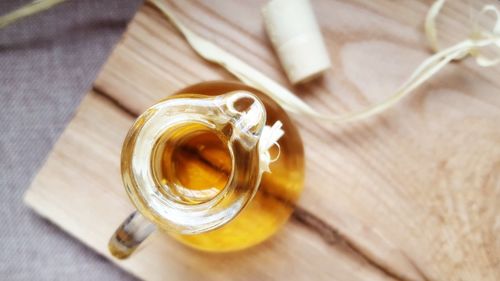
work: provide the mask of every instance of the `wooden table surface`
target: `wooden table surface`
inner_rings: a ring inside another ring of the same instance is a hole
[[[202,81],[221,79],[234,80],[226,71],[198,57],[174,28],[154,7],[146,3],[137,13],[83,102],[77,114],[62,136],[25,197],[28,205],[72,235],[136,276],[150,280],[500,280],[500,100],[500,67],[485,69],[479,67],[471,60],[452,64],[402,102],[383,114],[365,121],[341,126],[326,125],[294,115],[305,143],[307,165],[305,190],[296,211],[288,224],[270,240],[247,251],[216,255],[191,250],[162,234],[154,234],[135,255],[124,261],[113,260],[107,251],[107,240],[118,225],[133,209],[122,186],[119,171],[119,155],[123,138],[135,117],[159,99],[185,86]],[[422,30],[424,17],[432,1],[348,0],[311,0],[327,43],[333,66],[323,78],[303,86],[292,88],[288,83],[264,31],[260,9],[265,1],[179,1],[168,1],[168,6],[193,30],[226,49],[291,89],[307,102],[322,112],[339,113],[360,109],[390,95],[423,59],[430,55]],[[479,3],[464,0],[447,3],[439,23],[444,44],[456,43],[468,33],[466,23],[471,10],[479,8]]]

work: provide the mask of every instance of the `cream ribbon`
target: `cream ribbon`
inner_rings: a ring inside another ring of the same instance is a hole
[[[493,13],[496,17],[496,22],[492,31],[481,29],[476,21],[473,25],[472,33],[468,38],[461,42],[445,49],[439,51],[437,41],[438,36],[435,21],[446,0],[438,0],[431,7],[426,17],[425,28],[427,38],[431,46],[437,53],[423,61],[395,93],[384,101],[357,112],[336,116],[330,116],[319,113],[287,89],[236,57],[213,43],[201,37],[189,29],[159,0],[149,0],[163,13],[184,36],[193,49],[206,60],[219,64],[243,82],[263,92],[278,102],[282,107],[291,112],[335,123],[339,123],[363,119],[384,111],[396,103],[439,71],[451,61],[462,59],[469,55],[475,57],[478,64],[483,67],[488,67],[500,63],[500,57],[494,58],[489,58],[481,54],[481,49],[488,46],[496,46],[500,48],[500,13],[496,7],[492,5],[484,6],[477,19],[487,13]]]

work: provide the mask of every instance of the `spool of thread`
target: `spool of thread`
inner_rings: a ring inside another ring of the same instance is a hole
[[[297,84],[306,82],[318,76],[331,67],[330,59],[318,24],[309,0],[272,0],[263,7],[262,12],[267,32],[285,71],[292,84]]]

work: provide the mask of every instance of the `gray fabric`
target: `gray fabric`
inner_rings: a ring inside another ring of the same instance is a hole
[[[71,118],[82,97],[90,87],[98,71],[140,3],[136,0],[132,1],[110,0],[105,1],[89,0],[76,0],[64,3],[50,10],[0,30],[0,280],[133,280],[133,278],[53,225],[39,217],[22,203],[22,196],[59,136]],[[0,15],[29,1],[0,0]]]

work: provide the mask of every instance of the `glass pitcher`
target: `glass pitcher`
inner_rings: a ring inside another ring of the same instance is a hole
[[[121,172],[126,191],[137,211],[131,214],[114,233],[109,242],[109,250],[117,258],[127,258],[147,236],[156,229],[166,232],[179,241],[196,249],[214,252],[223,252],[239,250],[255,245],[267,239],[285,223],[291,214],[302,190],[304,177],[303,145],[298,132],[286,113],[277,103],[258,91],[242,84],[231,82],[205,82],[188,87],[159,102],[144,112],[135,122],[124,141],[121,158]]]

